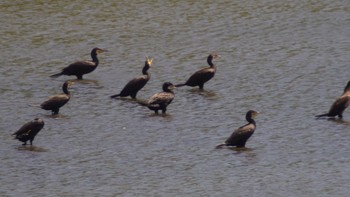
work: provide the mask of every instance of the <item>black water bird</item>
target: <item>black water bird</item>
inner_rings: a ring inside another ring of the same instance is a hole
[[[145,65],[144,66],[142,70],[142,75],[133,79],[128,82],[119,94],[112,95],[111,98],[120,97],[125,97],[130,96],[134,99],[135,99],[138,92],[140,90],[144,87],[149,80],[150,79],[150,75],[148,72],[148,71],[152,64],[153,59],[146,57]]]
[[[176,87],[187,86],[196,87],[194,86],[199,86],[199,89],[203,89],[205,83],[214,77],[216,71],[216,67],[213,63],[212,60],[220,56],[215,53],[211,53],[207,58],[207,63],[208,63],[210,67],[204,68],[200,70],[199,70],[193,74],[192,75],[185,83],[175,85]]]
[[[43,120],[39,118],[35,118],[34,120],[26,123],[22,126],[19,130],[12,134],[13,135],[15,136],[15,139],[17,139],[22,142],[24,142],[23,145],[26,145],[28,140],[30,141],[30,144],[31,146],[35,137],[38,133],[44,126],[44,122]]]
[[[218,148],[220,148],[224,146],[228,146],[245,147],[245,145],[247,141],[253,134],[256,128],[256,124],[254,119],[255,117],[259,112],[253,110],[249,110],[246,114],[246,119],[248,122],[246,125],[242,126],[235,130],[227,140],[223,143],[216,146]]]
[[[168,82],[165,82],[162,87],[163,91],[155,94],[152,96],[150,98],[146,103],[139,103],[142,105],[146,106],[151,110],[152,110],[157,114],[158,114],[158,110],[162,110],[163,115],[165,112],[166,114],[167,107],[172,101],[174,98],[174,92],[171,90],[175,88],[175,87],[172,83]]]
[[[59,109],[67,103],[70,99],[70,93],[68,90],[68,88],[74,83],[70,81],[66,81],[62,86],[63,93],[52,96],[47,100],[43,102],[40,106],[42,109],[47,110],[51,110],[52,112],[52,114],[57,114],[59,113]]]
[[[99,61],[97,57],[98,54],[107,51],[99,48],[93,48],[91,52],[92,61],[80,61],[73,63],[68,66],[64,68],[63,68],[61,72],[50,76],[51,77],[55,78],[60,76],[63,75],[67,75],[69,76],[74,75],[78,78],[76,79],[83,79],[83,75],[86,74],[87,74],[95,70],[99,64]]]
[[[350,103],[350,81],[349,81],[344,89],[343,93],[332,105],[328,113],[323,114],[315,116],[316,117],[318,118],[326,116],[329,117],[333,117],[337,116],[340,118],[344,117],[343,116],[343,113]]]

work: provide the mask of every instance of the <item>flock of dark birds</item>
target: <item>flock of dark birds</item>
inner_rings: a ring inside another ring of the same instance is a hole
[[[173,90],[176,87],[186,86],[204,88],[204,84],[214,77],[216,71],[216,67],[212,60],[220,56],[215,53],[211,53],[207,59],[208,67],[199,70],[190,76],[185,83],[174,85],[169,82],[165,82],[162,87],[163,91],[155,94],[149,98],[149,100],[145,102],[138,101],[140,105],[145,106],[157,114],[160,109],[163,114],[166,113],[167,107],[175,97]],[[246,120],[249,122],[235,130],[225,142],[216,146],[216,148],[229,147],[245,147],[246,142],[254,133],[256,126],[254,118],[259,112],[250,109],[246,114]],[[95,70],[99,64],[99,61],[97,57],[98,54],[106,51],[99,48],[94,48],[91,52],[92,61],[80,61],[73,63],[66,67],[59,73],[49,76],[55,78],[62,75],[75,76],[80,80],[82,80],[84,75],[89,73]],[[137,93],[146,85],[150,78],[148,71],[152,65],[153,59],[146,57],[145,65],[142,70],[142,75],[131,80],[126,84],[119,94],[112,95],[111,98],[124,97],[130,96],[132,99],[136,99]],[[44,127],[44,121],[38,117],[33,120],[26,123],[17,131],[13,135],[25,145],[26,145],[29,140],[31,146],[37,133]],[[68,88],[74,83],[68,80],[62,86],[63,93],[51,97],[40,105],[42,109],[52,111],[53,115],[58,114],[61,107],[65,105],[70,100],[70,95]],[[343,93],[333,104],[327,113],[315,116],[318,118],[323,117],[343,117],[343,113],[350,103],[350,80],[344,89]]]

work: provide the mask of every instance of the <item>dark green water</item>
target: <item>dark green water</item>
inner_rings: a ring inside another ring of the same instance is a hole
[[[1,196],[299,196],[349,196],[350,112],[345,110],[343,121],[314,120],[314,115],[326,112],[350,79],[349,70],[350,54],[350,4],[346,1],[317,0],[305,2],[268,0],[256,1],[109,1],[90,2],[84,1],[5,1],[0,2],[0,60],[0,126]],[[155,116],[151,111],[126,99],[111,100],[109,96],[119,92],[128,80],[140,74],[146,54],[154,57],[151,79],[144,89],[139,92],[138,97],[145,100],[161,89],[161,84],[166,81],[177,83],[183,82],[195,71],[206,66],[206,58],[213,50],[222,56],[215,61],[218,69],[214,79],[207,83],[203,92],[187,87],[177,89],[175,98],[166,116]],[[54,118],[47,112],[33,106],[41,103],[49,96],[61,92],[61,85],[65,80],[75,78],[65,76],[55,79],[48,77],[76,60],[89,59],[90,50],[96,46],[110,51],[99,55],[100,65],[94,72],[85,76],[86,80],[75,83],[71,89],[72,97],[68,104],[62,108],[60,118]],[[262,112],[257,118],[257,128],[245,151],[215,150],[214,146],[225,140],[235,128],[245,124],[244,115],[250,108]],[[43,130],[37,135],[32,148],[24,148],[10,136],[25,123],[36,117],[42,117],[46,124]]]

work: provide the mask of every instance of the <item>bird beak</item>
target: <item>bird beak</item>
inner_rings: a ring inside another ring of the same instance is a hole
[[[150,57],[146,56],[146,60],[149,65],[150,66],[151,66],[153,62],[153,58],[148,58]]]
[[[108,52],[108,50],[101,49],[97,51],[99,52],[98,53]]]
[[[69,81],[68,85],[69,87],[73,85],[74,84],[76,84],[72,81]]]
[[[153,59],[149,59],[147,60],[149,65],[151,66],[153,62]]]
[[[256,112],[254,115],[255,118],[258,114],[259,114],[261,113],[257,111]]]

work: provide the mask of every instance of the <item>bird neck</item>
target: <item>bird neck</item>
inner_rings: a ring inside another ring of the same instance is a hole
[[[68,91],[68,85],[69,84],[65,83],[62,88],[63,92],[68,95],[71,93]]]
[[[350,83],[349,81],[347,85],[344,89],[344,93],[350,92]]]
[[[142,72],[144,75],[148,75],[148,70],[150,67],[147,62],[146,62],[142,70]]]
[[[256,124],[254,119],[252,117],[248,116],[247,115],[246,119],[248,122],[255,125]]]
[[[207,58],[207,63],[208,63],[210,67],[214,67],[214,65],[212,61],[212,57],[211,56]]]
[[[95,62],[96,66],[98,65],[99,61],[97,57],[97,55],[96,51],[92,51],[91,54],[92,61]]]

